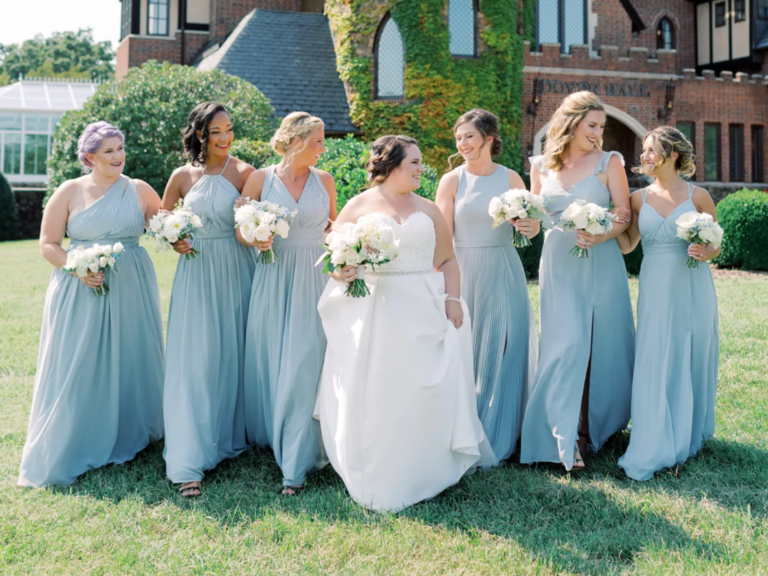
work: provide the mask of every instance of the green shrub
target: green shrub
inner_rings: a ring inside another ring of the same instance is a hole
[[[717,204],[716,208],[718,220],[724,231],[723,241],[720,254],[713,262],[726,267],[736,267],[748,270],[768,270],[768,192],[756,190],[743,189],[727,196]]]
[[[639,275],[643,256],[642,245],[639,243],[635,250],[628,254],[624,255],[625,266],[628,274]]]
[[[330,138],[326,140],[326,152],[321,155],[317,168],[329,172],[335,179],[337,190],[337,207],[339,212],[349,199],[359,193],[367,183],[367,173],[365,167],[370,151],[369,144],[351,135],[341,138]],[[238,158],[260,168],[279,162],[280,156],[273,152],[267,143],[238,139],[231,148],[232,154]],[[421,187],[416,191],[419,195],[434,200],[439,179],[435,170],[428,166],[421,180]]]
[[[0,241],[13,240],[18,239],[19,223],[18,214],[15,196],[7,179],[0,172]]]
[[[130,177],[145,180],[161,194],[172,171],[184,163],[181,137],[190,111],[198,104],[205,101],[219,101],[226,105],[230,111],[237,136],[257,141],[269,140],[276,126],[276,118],[268,99],[253,85],[241,79],[219,71],[199,72],[191,67],[158,63],[151,61],[138,68],[132,68],[123,79],[104,83],[85,104],[82,110],[69,112],[64,115],[54,135],[49,165],[48,197],[63,181],[82,175],[77,158],[77,141],[87,124],[100,120],[107,121],[121,129],[125,133],[127,156],[125,173]]]

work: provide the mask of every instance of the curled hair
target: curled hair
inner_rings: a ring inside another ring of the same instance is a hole
[[[271,139],[270,144],[277,154],[286,157],[285,167],[290,165],[295,155],[302,152],[306,147],[313,132],[319,128],[324,128],[324,123],[321,119],[306,112],[292,112],[283,119],[280,126]]]
[[[379,138],[371,144],[371,154],[366,164],[369,180],[369,186],[379,185],[387,179],[400,165],[406,157],[406,150],[409,145],[417,145],[417,141],[413,138],[403,135],[387,135]]]
[[[492,138],[491,147],[491,156],[495,158],[502,153],[503,146],[499,131],[499,121],[497,116],[487,110],[475,108],[462,115],[455,123],[453,129],[454,137],[459,126],[470,121],[475,128],[479,131],[483,139],[483,146],[487,143],[490,137]],[[460,156],[459,152],[450,156],[448,160],[450,169],[453,169],[453,164]]]
[[[550,119],[550,126],[547,133],[544,153],[544,167],[553,171],[560,171],[563,167],[563,156],[569,144],[572,140],[577,127],[590,111],[599,111],[606,113],[603,103],[594,93],[587,91],[580,91],[571,94],[565,98]],[[595,145],[602,150],[602,138]]]
[[[662,165],[671,159],[673,153],[677,152],[678,156],[675,160],[675,169],[678,175],[684,178],[688,178],[695,174],[696,168],[692,144],[679,129],[670,126],[660,126],[647,133],[643,139],[643,144],[650,139],[653,150],[664,160],[656,166]],[[646,174],[645,164],[638,167],[633,167],[632,171],[638,174]]]
[[[98,121],[88,125],[83,132],[78,141],[77,156],[85,171],[89,171],[93,168],[93,164],[88,160],[86,155],[96,153],[107,138],[118,137],[123,145],[125,142],[124,134],[116,127],[104,121]]]
[[[188,123],[183,133],[183,138],[184,154],[192,165],[205,165],[207,161],[208,145],[208,140],[209,136],[208,127],[214,116],[219,112],[223,112],[229,115],[227,108],[223,104],[216,102],[203,102],[195,107],[190,113],[188,117]],[[198,131],[200,132],[200,137],[196,136]]]

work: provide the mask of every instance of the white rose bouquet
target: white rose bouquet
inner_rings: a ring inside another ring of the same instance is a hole
[[[183,206],[183,200],[179,199],[172,212],[162,211],[155,215],[149,222],[146,236],[156,239],[158,251],[166,251],[170,249],[172,244],[181,240],[191,240],[195,238],[197,230],[203,227],[202,220],[189,209]],[[185,254],[186,259],[194,258],[201,252],[193,247],[190,253]]]
[[[116,261],[123,254],[124,246],[118,242],[113,245],[103,245],[95,244],[87,249],[80,245],[70,249],[67,253],[67,260],[62,270],[82,278],[87,276],[89,271],[93,273],[103,273],[109,270],[116,271]],[[110,291],[106,281],[94,289],[94,295],[103,295]]]
[[[523,189],[511,189],[499,196],[492,199],[489,205],[489,214],[493,219],[492,227],[496,228],[506,221],[520,218],[543,219],[546,213],[544,200],[540,196]],[[515,227],[514,231],[513,242],[514,247],[526,247],[531,245],[530,239],[522,234]]]
[[[613,227],[613,222],[616,217],[607,209],[593,203],[587,203],[584,199],[579,199],[574,202],[564,210],[557,225],[565,231],[576,230],[584,230],[589,233],[595,235],[600,235],[611,231]],[[588,250],[575,246],[570,251],[571,254],[581,258],[588,258]]]
[[[723,230],[710,214],[691,211],[683,214],[676,220],[677,230],[677,237],[693,244],[710,245],[716,249],[721,246],[723,235]],[[698,261],[690,255],[687,260],[687,268],[698,268]]]
[[[240,229],[241,234],[246,241],[252,243],[256,241],[265,242],[275,235],[285,238],[289,235],[290,226],[297,213],[297,210],[291,211],[284,207],[272,202],[248,200],[245,204],[235,209],[235,227]],[[260,261],[266,264],[273,263],[278,258],[271,246],[268,250],[260,252]]]
[[[373,268],[391,261],[397,257],[399,241],[395,239],[392,228],[382,223],[381,219],[370,214],[362,217],[355,223],[347,223],[334,227],[327,237],[324,246],[326,253],[317,261],[316,266],[324,262],[323,273],[333,272],[336,267],[357,266],[360,270],[359,277],[352,281],[346,291],[347,296],[362,297],[371,294],[363,279],[363,266],[367,264]]]

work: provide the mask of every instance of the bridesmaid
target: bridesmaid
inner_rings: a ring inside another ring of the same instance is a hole
[[[543,195],[554,220],[574,201],[581,199],[607,207],[612,203],[621,215],[609,234],[592,236],[584,231],[566,232],[556,227],[547,232],[540,262],[540,294],[541,328],[540,357],[534,387],[526,409],[521,439],[521,463],[561,462],[567,470],[585,467],[581,454],[587,446],[596,452],[608,437],[627,426],[629,415],[633,360],[634,326],[625,265],[615,238],[626,229],[629,218],[629,192],[622,158],[617,152],[603,152],[601,148],[606,116],[602,102],[592,92],[582,91],[569,95],[552,116],[544,154],[530,159],[532,192]],[[578,258],[568,253],[575,244],[589,250],[589,258]]]
[[[336,217],[336,190],[334,180],[329,173],[314,168],[325,149],[323,120],[304,112],[295,112],[286,116],[271,141],[274,150],[283,157],[279,164],[254,172],[246,184],[242,195],[257,200],[269,201],[298,211],[287,238],[274,239],[276,262],[258,266],[254,277],[251,298],[260,298],[266,305],[251,308],[247,323],[245,381],[246,428],[248,441],[261,447],[270,446],[283,473],[283,495],[295,495],[303,486],[307,472],[320,465],[321,444],[318,423],[312,415],[327,342],[316,306],[328,279],[315,264],[323,252],[324,231]],[[238,238],[245,246],[255,246],[261,250],[269,249],[273,241],[247,243],[238,232]]]
[[[510,189],[525,189],[525,184],[516,172],[495,163],[493,159],[501,154],[502,145],[496,116],[485,110],[473,109],[459,118],[453,127],[458,153],[465,162],[442,177],[435,199],[449,226],[462,274],[461,291],[468,306],[472,328],[478,415],[497,458],[501,461],[511,457],[519,438],[525,401],[537,358],[537,335],[523,267],[513,243],[513,225],[526,237],[534,237],[540,230],[540,221],[527,218],[504,224],[493,230],[489,210],[490,201]]]
[[[656,179],[648,188],[635,192],[630,199],[635,217],[630,228],[616,239],[624,253],[631,252],[642,239],[643,259],[639,280],[638,321],[631,412],[632,420],[630,444],[626,453],[618,462],[630,478],[648,481],[658,470],[683,463],[700,450],[704,442],[714,435],[719,344],[717,300],[711,272],[707,264],[691,270],[686,265],[687,256],[706,262],[719,254],[719,249],[695,244],[691,245],[676,237],[676,219],[685,212],[709,213],[716,221],[715,205],[708,192],[684,180],[695,173],[692,145],[678,129],[665,126],[650,131],[644,139],[641,172]]]
[[[181,256],[190,253],[193,244],[201,253],[195,258],[179,257],[172,290],[167,331],[167,363],[164,410],[166,426],[166,443],[164,453],[169,480],[181,484],[180,493],[188,497],[200,496],[204,472],[213,468],[223,459],[236,456],[246,448],[243,393],[243,369],[245,332],[255,260],[254,251],[239,244],[235,236],[233,208],[248,178],[254,170],[252,166],[229,155],[229,150],[234,138],[233,125],[225,106],[215,102],[206,102],[197,106],[190,114],[183,138],[184,150],[190,163],[175,170],[166,187],[162,202],[162,209],[171,210],[179,199],[203,220],[202,234],[192,242],[180,240],[173,247]]]
[[[139,241],[148,220],[157,213],[161,200],[149,184],[123,176],[126,155],[123,132],[103,121],[88,125],[78,142],[78,156],[88,174],[60,185],[45,207],[39,244],[43,255],[54,267],[46,296],[33,400],[18,482],[20,486],[70,485],[84,472],[112,463],[121,464],[131,460],[150,443],[162,438],[163,335],[159,291],[152,262]],[[121,243],[125,247],[114,272],[79,277],[60,271],[68,258],[62,244],[65,233],[71,238],[70,246]],[[93,291],[107,281],[110,292],[96,297]]]

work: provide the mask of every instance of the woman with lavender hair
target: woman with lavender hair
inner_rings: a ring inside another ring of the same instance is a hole
[[[45,207],[39,240],[42,254],[54,267],[46,296],[32,406],[18,482],[22,486],[68,485],[89,470],[112,463],[121,464],[134,458],[139,451],[163,436],[162,397],[164,370],[163,335],[159,291],[153,265],[146,251],[138,243],[149,219],[157,213],[161,202],[156,192],[146,183],[123,176],[126,154],[122,132],[105,122],[90,123],[78,141],[78,156],[87,174],[61,184]],[[114,272],[78,277],[62,271],[68,256],[62,245],[65,232],[72,247],[122,243],[124,248]],[[95,297],[94,290],[107,281],[109,293]]]

